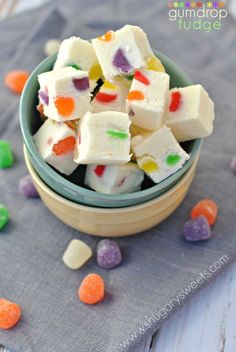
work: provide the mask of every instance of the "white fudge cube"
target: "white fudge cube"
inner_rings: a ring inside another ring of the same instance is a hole
[[[39,99],[43,106],[44,115],[54,120],[59,121],[73,120],[82,117],[90,108],[90,94],[88,76],[87,72],[78,70],[71,67],[65,67],[57,70],[43,73],[38,76],[38,80],[40,85],[39,95]]]
[[[101,87],[99,91],[95,96],[91,103],[93,112],[110,111],[115,111],[126,112],[126,98],[129,91],[129,86],[128,82],[124,82],[125,78],[124,77],[123,81],[115,84],[108,81],[105,81]]]
[[[155,183],[158,183],[165,179],[174,173],[182,167],[185,161],[189,159],[189,155],[184,151],[176,140],[171,131],[169,127],[164,126],[159,130],[151,133],[148,137],[144,138],[140,136],[134,137],[133,149],[139,166]]]
[[[157,130],[162,127],[167,107],[169,94],[169,86],[170,78],[168,74],[161,72],[157,72],[144,69],[146,70],[140,70],[135,73],[127,99],[126,108],[131,120],[132,124],[136,125],[143,128],[150,130]]]
[[[180,142],[208,136],[212,133],[213,129],[214,113],[214,104],[205,89],[200,84],[182,88],[175,88],[170,91],[169,106],[167,114],[166,123],[171,129],[176,139]]]
[[[110,31],[102,36],[92,40],[92,44],[95,50],[96,54],[104,75],[107,80],[111,81],[118,75],[131,75],[135,70],[145,66],[147,59],[153,55],[146,35],[142,29],[135,26],[127,25],[116,31],[117,32]]]
[[[60,122],[56,122],[48,118],[33,137],[34,140],[40,154],[45,161],[63,174],[70,175],[78,166],[73,160],[74,155],[74,151],[76,143],[76,134],[75,130],[69,127],[66,123]]]
[[[54,65],[54,70],[56,70],[63,67],[72,65],[76,65],[83,70],[88,72],[90,83],[90,87],[92,91],[95,86],[98,79],[102,78],[102,71],[97,59],[95,52],[91,43],[78,37],[72,37],[67,39],[66,39],[61,43],[58,54],[57,59]]]
[[[124,113],[112,111],[106,111],[108,112],[92,113],[90,112],[86,113],[80,121],[79,128],[79,135],[75,155],[75,162],[81,164],[102,164],[106,165],[111,164],[115,165],[127,163],[130,159],[130,135],[129,131],[130,121],[128,115]]]
[[[130,162],[123,165],[88,165],[86,170],[85,183],[88,186],[98,192],[109,194],[120,194],[129,193],[141,190],[141,184],[144,178],[144,172],[134,163]]]

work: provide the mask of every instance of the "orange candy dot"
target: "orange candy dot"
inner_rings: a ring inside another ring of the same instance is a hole
[[[101,301],[104,297],[105,291],[105,287],[103,279],[99,275],[92,273],[91,273],[84,278],[78,290],[78,295],[80,300],[85,303],[88,304],[95,304]]]
[[[21,309],[19,305],[15,303],[9,301],[3,298],[0,298],[0,329],[9,329],[13,327],[19,320],[21,315]]]
[[[18,94],[21,94],[25,85],[26,82],[29,76],[29,73],[25,71],[12,71],[8,73],[7,73],[5,77],[4,82],[7,87],[14,92]]]
[[[66,117],[70,116],[73,112],[75,108],[75,103],[73,98],[69,97],[67,97],[59,96],[55,98],[54,102],[56,109],[57,109],[59,114],[65,117]]]
[[[199,201],[193,208],[191,212],[191,218],[194,219],[199,216],[201,215],[205,216],[209,224],[209,225],[213,225],[215,223],[218,211],[218,207],[216,203],[213,201],[209,199],[206,199]]]
[[[135,90],[134,91],[130,91],[128,94],[127,99],[130,100],[144,100],[144,95],[141,91]]]
[[[108,42],[112,40],[114,36],[114,32],[113,31],[109,31],[107,32],[103,35],[98,37],[99,40],[103,41]]]
[[[54,144],[52,150],[57,156],[66,154],[70,152],[74,151],[75,146],[76,142],[75,137],[71,136],[66,138],[62,140],[61,140],[56,144]]]

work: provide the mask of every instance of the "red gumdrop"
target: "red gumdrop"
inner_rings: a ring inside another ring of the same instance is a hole
[[[137,80],[146,85],[150,85],[150,82],[148,78],[143,74],[139,71],[136,71],[134,75],[134,79]]]
[[[97,165],[95,169],[94,170],[95,174],[99,177],[102,177],[104,173],[106,166],[104,165]]]
[[[182,97],[180,92],[178,91],[171,93],[171,99],[169,107],[169,111],[172,112],[174,112],[178,110],[181,104],[181,97]]]
[[[100,92],[96,95],[95,99],[100,102],[105,103],[109,103],[117,99],[117,94],[109,94]]]
[[[57,156],[61,155],[66,154],[73,151],[75,147],[76,142],[75,137],[71,136],[59,141],[58,143],[54,144],[52,150]]]

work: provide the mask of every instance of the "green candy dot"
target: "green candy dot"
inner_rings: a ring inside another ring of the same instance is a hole
[[[6,141],[2,140],[0,140],[0,169],[3,169],[11,167],[13,164],[14,160],[12,152],[10,143]]]
[[[126,132],[117,130],[112,130],[110,129],[106,131],[109,136],[113,138],[123,139],[123,140],[128,138],[128,134]]]
[[[9,213],[7,209],[4,205],[0,204],[0,230],[3,229],[4,226],[8,223],[9,219]]]
[[[124,77],[128,80],[132,80],[134,77],[134,75],[128,75]]]
[[[69,65],[69,66],[76,69],[77,70],[82,70],[80,66],[76,64],[73,64]]]
[[[166,159],[166,161],[167,165],[171,166],[175,166],[181,159],[181,156],[177,154],[169,154]]]

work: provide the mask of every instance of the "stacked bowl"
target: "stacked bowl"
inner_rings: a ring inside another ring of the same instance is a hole
[[[181,144],[185,151],[190,154],[190,159],[177,172],[158,184],[154,184],[146,178],[140,191],[121,195],[110,195],[96,192],[87,188],[83,183],[85,171],[85,166],[81,166],[70,176],[62,175],[47,164],[40,155],[32,137],[42,123],[38,115],[36,108],[38,101],[38,74],[51,70],[56,58],[56,54],[45,59],[32,73],[23,91],[20,104],[20,123],[24,141],[24,152],[26,164],[42,200],[55,216],[71,227],[92,235],[105,236],[125,236],[141,232],[158,224],[166,218],[179,206],[187,192],[194,176],[201,145],[201,139],[192,140]],[[161,60],[171,80],[171,87],[183,87],[193,84],[184,72],[180,70],[176,64],[159,52],[155,52],[157,57]]]

